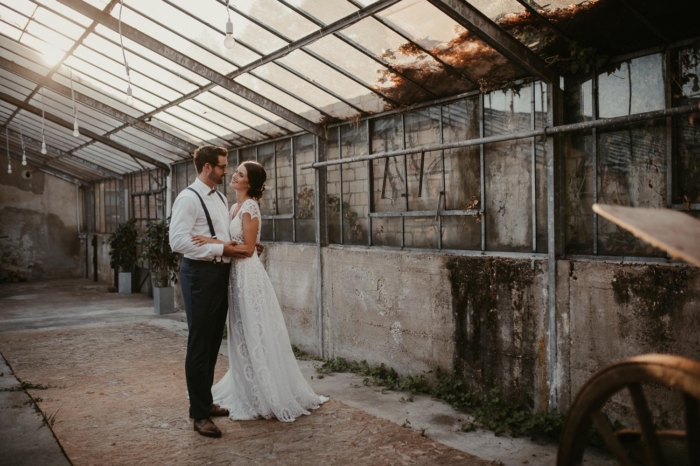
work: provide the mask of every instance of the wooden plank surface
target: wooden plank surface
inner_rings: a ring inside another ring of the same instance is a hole
[[[637,237],[666,252],[673,258],[678,258],[700,267],[700,221],[683,212],[667,209],[637,208],[608,205],[594,204],[593,209],[597,214],[625,229],[629,230]]]

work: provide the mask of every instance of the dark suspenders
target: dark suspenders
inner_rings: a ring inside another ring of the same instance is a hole
[[[212,238],[216,238],[216,236],[212,221],[209,213],[204,203],[202,198],[198,192],[189,186],[187,189],[195,193],[199,199],[204,211],[209,228],[210,232]],[[224,203],[226,206],[226,202],[220,192],[216,191],[216,192]]]

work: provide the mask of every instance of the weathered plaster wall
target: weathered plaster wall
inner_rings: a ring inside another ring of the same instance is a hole
[[[640,354],[657,353],[674,354],[700,361],[700,268],[675,264],[627,264],[581,261],[559,261],[559,315],[569,322],[559,328],[565,331],[560,337],[564,388],[571,388],[562,394],[562,405],[568,406],[579,389],[592,374],[608,364]],[[662,420],[664,411],[680,413],[680,401],[670,396],[650,397],[653,410]],[[622,420],[628,420],[633,412],[628,397],[615,397],[611,409]]]
[[[454,323],[448,274],[443,257],[431,254],[355,249],[329,248],[323,250],[324,347],[326,357],[343,357],[356,360],[366,360],[371,363],[385,363],[403,374],[420,374],[437,366],[452,367],[454,355]]]
[[[21,177],[21,173],[8,174],[4,171],[0,171],[0,235],[8,238],[0,238],[0,280],[37,280],[53,278],[81,277],[80,244],[76,214],[76,186],[65,181],[38,171],[33,172],[31,179],[27,180]]]

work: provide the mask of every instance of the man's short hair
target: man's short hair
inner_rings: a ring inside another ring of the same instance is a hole
[[[219,164],[218,156],[222,156],[226,157],[228,154],[228,150],[223,147],[211,145],[205,145],[198,148],[194,151],[194,163],[198,174],[202,172],[204,166],[207,162],[213,167]]]

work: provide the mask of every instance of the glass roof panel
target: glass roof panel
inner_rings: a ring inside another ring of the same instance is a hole
[[[56,32],[41,24],[35,21],[30,21],[30,22],[26,29],[25,35],[22,37],[21,42],[24,42],[25,37],[30,34],[50,44],[50,46],[63,52],[67,51],[74,44],[75,40],[65,36],[63,34]],[[61,59],[62,55],[56,58]]]
[[[5,17],[5,12],[9,9],[15,10],[15,14],[19,14],[25,17],[29,18],[33,13],[37,7],[36,4],[28,0],[12,0],[11,5],[7,5],[11,8],[5,8],[2,10],[2,18],[6,20],[11,18]],[[24,28],[26,25],[26,21],[20,21],[20,28]],[[10,3],[6,0],[1,3],[9,4]]]
[[[42,26],[48,27],[55,31],[60,31],[60,34],[74,40],[78,40],[85,30],[85,28],[81,27],[70,21],[58,15],[51,12],[45,8],[39,8],[34,15],[33,20],[44,25]]]
[[[289,8],[276,0],[258,0],[251,2],[241,2],[236,4],[244,13],[267,25],[287,38],[294,40],[309,34],[319,29],[317,26]]]
[[[320,113],[303,103],[255,77],[247,73],[236,78],[235,80],[244,86],[260,94],[286,108],[313,121],[318,121],[322,118]]]
[[[48,73],[48,68],[44,66],[44,61],[41,55],[33,50],[16,42],[12,42],[4,37],[0,37],[0,56],[1,56],[20,65],[44,76]]]
[[[75,80],[73,84],[74,91],[85,95],[131,116],[138,117],[144,113],[132,106],[126,105],[123,100],[123,94],[117,92],[112,88],[90,79],[86,77],[82,77],[79,81]],[[61,71],[67,75],[59,73],[54,74],[53,80],[69,88],[71,84],[67,71],[62,68]],[[146,108],[145,104],[136,101],[135,105],[138,104]]]
[[[23,78],[13,73],[3,73],[0,75],[0,79],[6,81],[4,85],[14,88],[23,93],[25,89],[32,91],[36,86],[33,82]]]
[[[213,40],[213,33],[207,32],[203,26],[195,20],[183,14],[162,2],[151,0],[141,0],[137,2],[132,0],[122,13],[122,22],[146,33],[151,37],[161,42],[183,54],[223,74],[227,74],[237,68],[188,40],[166,29],[152,20],[145,17],[134,10],[142,11],[152,18],[162,18],[167,21],[167,27],[173,28],[185,36],[194,35],[198,38],[195,42],[206,46],[215,44],[209,42],[216,42],[223,49],[223,40]],[[120,8],[115,8],[111,15],[118,19]],[[218,48],[209,47],[214,51]]]
[[[182,93],[178,92],[163,84],[142,74],[130,64],[131,74],[132,88],[139,87],[158,97],[168,101],[174,100],[182,96]],[[81,45],[75,52],[75,56],[79,57],[86,62],[94,64],[116,76],[121,77],[125,80],[127,79],[125,68],[121,63],[111,59],[102,54]],[[126,92],[126,83],[124,89]]]
[[[249,128],[249,127],[217,110],[223,110],[219,107],[210,107],[196,100],[189,100],[179,105],[195,114],[204,117],[222,127],[238,133]],[[234,112],[231,116],[237,119],[237,115]]]
[[[100,68],[93,65],[74,56],[70,56],[64,63],[74,70],[73,75],[75,79],[86,79],[94,84],[97,88],[104,89],[111,87],[110,92],[118,98],[126,100],[126,90],[128,85],[127,81],[104,71]],[[154,108],[159,107],[167,103],[167,100],[158,97],[138,87],[132,81],[133,94],[135,105],[138,109],[148,112]],[[121,97],[117,92],[122,91]],[[139,105],[139,103],[145,103],[146,105]]]
[[[0,21],[0,33],[14,40],[19,40],[22,34],[22,31],[13,26],[2,21]],[[2,39],[6,39],[3,36]]]
[[[13,1],[12,9],[0,4],[0,22],[5,23],[21,31],[25,28],[34,9],[34,5],[24,5],[24,11],[22,10],[21,5],[15,5]],[[14,10],[18,10],[24,13],[23,15]]]
[[[178,127],[175,127],[169,124],[164,121],[159,121],[157,117],[153,117],[149,122],[150,125],[174,135],[193,144],[198,145],[203,141],[201,138],[194,135]],[[163,113],[162,114],[168,117],[173,118],[164,113]],[[175,118],[174,122],[179,122],[179,120]]]
[[[191,8],[191,0],[171,0],[172,3],[188,10],[189,13],[207,23],[218,30],[218,44],[216,50],[220,50],[223,55],[241,64],[249,63],[237,55],[237,46],[230,50],[223,47],[225,26],[227,19],[225,6],[215,0],[199,0],[200,8]],[[288,43],[231,10],[231,18],[234,28],[234,38],[249,44],[264,53],[269,53],[286,45]],[[274,8],[264,13],[268,15],[284,6],[277,4]],[[242,6],[244,13],[251,8],[249,2]],[[198,28],[204,27],[200,22]]]
[[[217,139],[215,135],[209,132],[207,132],[181,119],[174,116],[170,111],[172,109],[169,109],[164,112],[159,113],[153,117],[153,121],[159,120],[164,122],[172,127],[186,132],[199,139],[198,143],[205,141],[211,141]]]
[[[27,97],[30,92],[30,90],[26,88],[19,86],[15,83],[7,80],[3,78],[0,78],[0,91],[8,94],[18,99],[23,100]]]
[[[53,11],[76,22],[84,27],[87,27],[92,24],[92,20],[55,0],[31,0],[34,2],[40,4]],[[105,4],[97,7],[102,10],[107,5]]]
[[[179,106],[169,108],[165,112],[170,114],[179,117],[182,121],[197,127],[202,130],[210,134],[224,139],[231,134],[230,130],[212,122],[208,119]],[[160,112],[158,116],[163,115]]]
[[[173,61],[152,51],[141,45],[125,37],[123,38],[124,46],[127,50],[127,61],[132,60],[132,53],[159,65],[165,69],[191,82],[197,83],[199,85],[205,85],[209,83],[207,79],[187,69]],[[94,31],[101,37],[105,38],[114,44],[119,44],[119,34],[99,24]]]
[[[67,49],[63,50],[51,44],[39,39],[28,33],[24,33],[21,38],[21,43],[37,51],[41,56],[41,62],[50,67],[54,66],[64,56]]]
[[[127,60],[130,68],[137,74],[147,76],[155,82],[160,83],[174,89],[183,94],[193,91],[197,86],[190,81],[171,72],[158,65],[151,62],[143,58],[131,51],[127,50]],[[120,47],[116,44],[96,34],[91,34],[82,42],[85,46],[109,57],[113,57],[121,68],[121,72],[125,73],[122,59],[123,60]],[[145,88],[151,90],[148,86],[144,85]]]
[[[377,15],[406,34],[412,41],[419,44],[444,61],[465,74],[475,82],[479,79],[484,79],[488,83],[499,83],[528,75],[522,70],[443,13],[426,1],[404,0]]]
[[[106,168],[116,171],[120,171],[124,170],[129,171],[139,170],[141,168],[131,157],[124,153],[113,149],[100,143],[94,143],[76,152],[76,155],[80,155]],[[145,165],[149,165],[144,162],[140,162]]]
[[[131,127],[127,127],[120,132],[129,135],[134,138],[141,140],[155,148],[152,150],[159,150],[164,151],[167,156],[174,158],[188,158],[189,156],[188,152],[176,146],[174,146],[165,141],[150,135],[136,128]]]
[[[173,161],[176,157],[170,158],[164,155],[163,151],[155,150],[151,150],[151,148],[147,147],[139,140],[135,139],[127,134],[116,133],[111,135],[110,139],[144,155],[146,155],[160,162],[169,163]]]
[[[64,129],[55,125],[47,120],[45,130],[45,137],[47,145],[64,150],[69,150],[76,145],[72,134],[68,140],[68,133],[64,134]],[[36,139],[41,139],[41,120],[33,115],[20,111],[10,124],[10,128],[18,130],[20,121],[22,123],[24,134]]]
[[[72,101],[69,97],[58,94],[49,89],[43,88],[43,98],[46,108],[46,112],[52,113],[48,108],[59,108],[65,113],[72,114]],[[102,122],[111,129],[122,124],[122,121],[112,118],[80,103],[77,103],[78,111],[90,116],[90,117]],[[37,93],[30,103],[36,107],[41,109],[42,101],[42,93]]]
[[[216,109],[223,115],[227,115],[240,121],[254,128],[266,124],[266,120],[235,105],[224,99],[209,92],[198,95],[194,100]]]
[[[282,119],[276,115],[261,107],[221,87],[217,86],[210,90],[210,92],[222,98],[229,100],[267,120],[276,124],[293,132],[301,131],[301,129],[292,123]]]
[[[465,92],[475,87],[473,83],[456,78],[452,73],[446,72],[441,64],[431,56],[373,18],[367,18],[343,30],[343,35],[351,39],[383,59],[404,75],[409,76],[417,83],[441,97]],[[394,84],[396,96],[395,100],[408,100],[419,101],[420,95],[429,96],[417,86],[400,77],[396,77],[392,72],[382,76]]]
[[[367,84],[371,86],[379,86],[380,70],[387,69],[378,64],[370,58],[333,36],[326,36],[307,47],[332,63],[343,69]]]
[[[351,14],[358,9],[346,0],[287,0],[288,3],[306,12],[326,24],[329,24]]]
[[[255,75],[263,78],[279,86],[295,95],[302,96],[303,98],[319,108],[329,107],[340,101],[331,95],[321,90],[274,63],[269,63],[260,67],[255,70]]]

